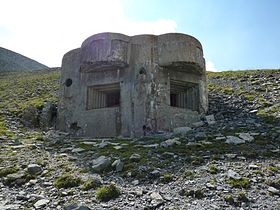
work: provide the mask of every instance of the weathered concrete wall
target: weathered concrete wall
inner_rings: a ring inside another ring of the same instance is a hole
[[[162,130],[170,131],[175,127],[185,126],[198,120],[200,113],[204,113],[207,110],[208,104],[205,69],[202,47],[198,40],[190,36],[182,34],[166,34],[158,36],[152,35],[140,35],[129,37],[125,35],[113,33],[102,33],[90,37],[83,42],[81,48],[71,51],[64,56],[62,64],[61,89],[61,99],[59,107],[59,128],[66,131],[74,130],[79,135],[101,137],[122,135],[123,136],[140,136],[147,132],[154,132]],[[170,82],[172,80],[190,83],[197,84],[199,95],[198,103],[199,109],[195,111],[171,106],[170,95]],[[88,88],[103,85],[109,85],[111,84],[119,84],[120,100],[119,106],[115,107],[106,107],[98,109],[87,109],[88,92]],[[72,79],[72,86],[66,87],[66,79]]]

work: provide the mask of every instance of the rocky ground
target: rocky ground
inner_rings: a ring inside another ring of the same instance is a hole
[[[135,139],[118,138],[112,139],[88,139],[76,138],[66,133],[62,133],[54,130],[26,129],[21,123],[20,114],[14,115],[11,111],[11,105],[2,106],[0,117],[5,119],[2,123],[2,131],[0,141],[0,209],[153,209],[280,209],[280,107],[280,71],[256,71],[258,72],[218,73],[209,73],[209,95],[210,109],[206,116],[202,116],[200,122],[195,123],[190,127],[175,129],[173,133],[158,133],[151,136]]]

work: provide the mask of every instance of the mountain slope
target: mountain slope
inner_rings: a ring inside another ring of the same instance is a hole
[[[6,72],[23,71],[28,71],[37,70],[48,69],[48,67],[36,61],[17,53],[7,49],[0,47],[0,73]]]
[[[75,137],[73,133],[60,132],[54,129],[42,130],[38,126],[34,129],[24,127],[21,120],[26,112],[38,125],[46,112],[49,103],[56,103],[59,99],[59,69],[47,70],[48,71],[18,72],[0,77],[0,209],[61,209],[189,209],[193,210],[208,209],[279,209],[280,193],[280,70],[243,71],[207,73],[209,97],[209,110],[207,114],[216,119],[210,123],[203,115],[200,121],[180,134],[165,133],[141,138],[113,138],[99,139]]]

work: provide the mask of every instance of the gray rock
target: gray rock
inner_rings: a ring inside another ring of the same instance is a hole
[[[161,171],[158,169],[156,169],[151,172],[150,173],[150,174],[153,178],[160,177]]]
[[[214,139],[219,140],[225,140],[227,138],[223,136],[219,136]]]
[[[135,186],[139,184],[139,180],[134,180],[131,182],[133,186],[134,184]]]
[[[237,157],[237,154],[225,154],[226,157],[230,159],[233,159]]]
[[[117,145],[117,146],[112,147],[117,150],[119,150],[123,148],[123,146],[121,146]]]
[[[90,208],[82,204],[72,204],[68,206],[64,209],[69,210],[90,210]]]
[[[57,116],[57,108],[56,104],[55,104],[48,102],[44,105],[44,106],[39,116],[39,120],[40,126],[42,129],[46,129],[50,127],[55,125]]]
[[[254,164],[250,164],[249,167],[249,169],[259,169],[259,166],[258,166]]]
[[[124,164],[119,158],[118,160],[116,160],[112,163],[112,167],[115,167],[117,172],[121,172],[123,170]]]
[[[14,204],[2,205],[0,202],[0,210],[16,210],[20,209],[20,205],[16,204]]]
[[[111,159],[104,156],[102,156],[98,157],[99,158],[93,160],[92,163],[92,168],[93,172],[101,172],[103,171],[110,165]]]
[[[46,206],[50,201],[51,200],[45,199],[40,199],[42,200],[38,200],[34,205],[34,206],[36,209],[40,209]]]
[[[39,124],[39,119],[38,121],[39,114],[37,108],[33,107],[34,106],[30,106],[26,108],[23,112],[22,117],[22,121],[25,126],[32,128],[37,127]]]
[[[74,153],[80,153],[85,151],[85,149],[81,148],[74,148],[74,150],[73,148],[71,152]]]
[[[164,202],[164,200],[162,196],[157,192],[152,192],[150,195],[151,200],[152,198],[151,204],[154,206],[156,206]]]
[[[239,138],[243,139],[244,141],[251,142],[254,140],[254,137],[252,136],[248,133],[240,133],[239,136]]]
[[[205,132],[199,132],[195,133],[195,139],[198,140],[202,140],[207,139],[207,136]]]
[[[161,155],[164,157],[168,158],[172,157],[176,157],[178,156],[171,152],[165,152]]]
[[[180,145],[181,143],[179,140],[179,138],[172,138],[174,139],[169,139],[165,141],[160,144],[161,147],[170,147],[176,144],[176,145]]]
[[[20,172],[7,175],[5,179],[4,178],[3,183],[9,186],[13,185],[17,184],[15,185],[20,185],[24,184],[26,180],[25,177],[26,176],[24,172],[20,171]]]
[[[185,136],[188,132],[192,131],[192,128],[188,127],[176,127],[178,128],[174,128],[173,131],[174,134],[177,135]]]
[[[210,189],[216,189],[216,188],[213,184],[209,183],[206,183],[206,187]]]
[[[139,154],[135,153],[131,155],[129,159],[132,161],[139,161],[141,157]]]
[[[242,178],[238,173],[230,169],[231,170],[228,170],[227,174],[228,178],[232,178],[233,179],[238,180]]]
[[[280,191],[279,190],[275,188],[270,186],[268,189],[269,192],[273,194],[279,194]]]
[[[225,142],[225,143],[232,144],[236,144],[234,145],[245,143],[245,140],[239,138],[235,136],[227,136],[227,138]]]
[[[208,125],[212,125],[216,123],[214,115],[212,114],[213,115],[209,115],[205,116],[206,120],[208,124]]]
[[[192,127],[196,128],[200,127],[204,125],[204,122],[203,121],[199,121],[199,122],[192,123]]]
[[[143,145],[144,148],[154,148],[154,149],[158,148],[159,144],[155,143],[156,144]]]
[[[31,174],[35,174],[33,175],[40,174],[42,171],[42,167],[40,165],[36,164],[29,164],[27,167],[27,171]]]
[[[102,141],[99,145],[99,148],[103,148],[111,144],[109,143],[111,142],[106,141]]]

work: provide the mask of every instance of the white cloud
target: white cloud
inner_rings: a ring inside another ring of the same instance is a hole
[[[218,71],[215,67],[213,62],[208,60],[207,62],[206,60],[206,71],[217,72]]]
[[[34,59],[48,66],[60,66],[62,57],[69,50],[79,47],[84,39],[96,33],[105,32],[117,32],[132,35],[143,33],[156,34],[160,34],[170,32],[175,32],[177,26],[175,20],[165,19],[160,19],[153,21],[134,21],[126,19],[121,0],[85,0],[81,1],[71,0],[24,0],[0,0],[1,9],[0,18],[0,46],[4,47],[17,52]]]

